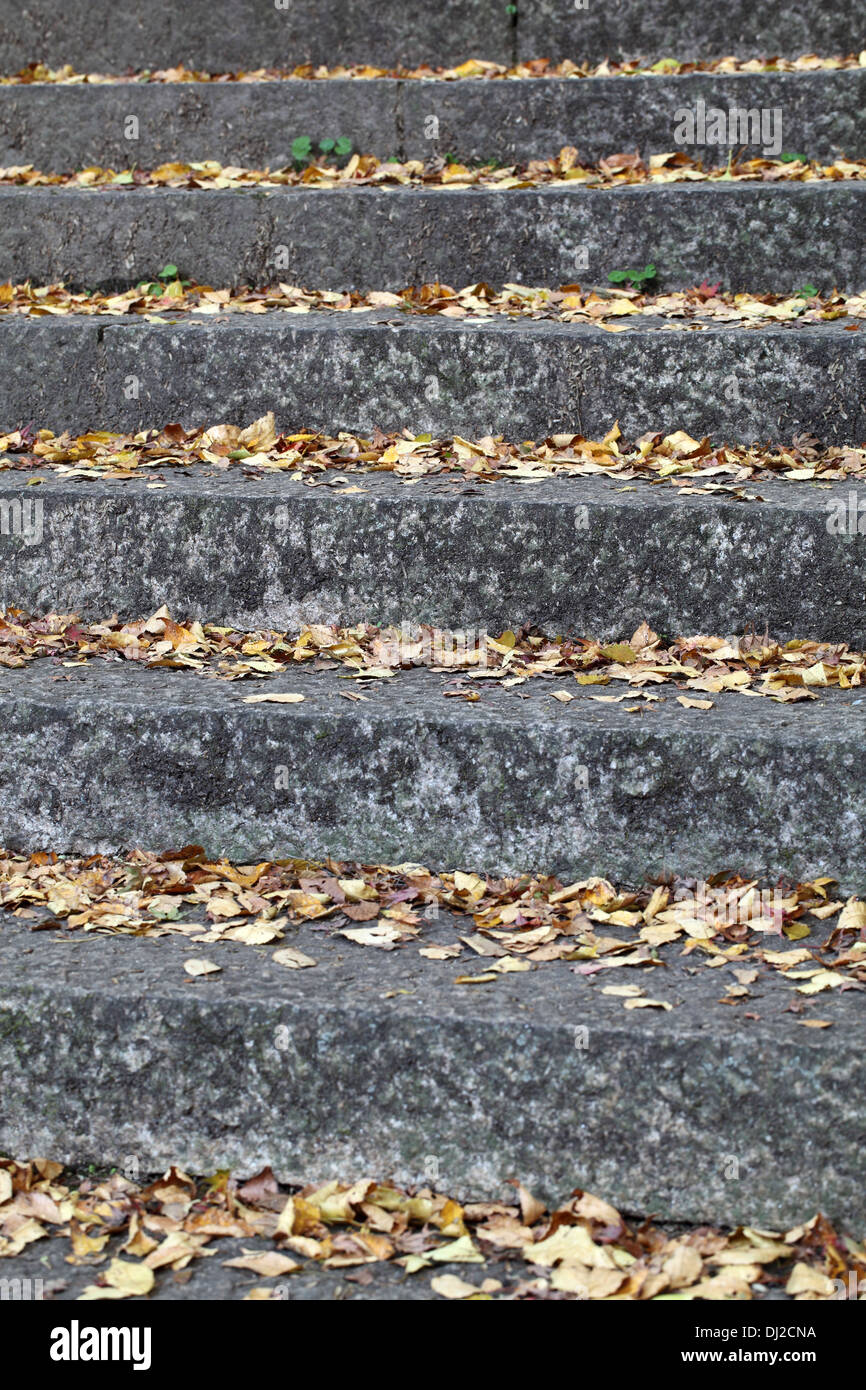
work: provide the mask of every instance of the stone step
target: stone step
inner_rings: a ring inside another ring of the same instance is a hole
[[[680,288],[706,278],[738,291],[766,283],[794,293],[806,282],[860,292],[866,279],[862,224],[866,208],[866,179],[783,185],[746,181],[638,185],[604,189],[537,188],[497,190],[412,187],[244,190],[166,189],[0,188],[0,278],[48,283],[57,279],[82,288],[125,287],[173,262],[198,283],[224,286],[273,283],[277,279],[329,289],[379,289],[437,280],[458,286],[487,278],[491,283],[560,284],[579,280],[603,283],[611,270],[654,262],[660,288]]]
[[[718,695],[709,711],[682,707],[670,686],[648,711],[638,691],[621,704],[599,703],[573,680],[568,705],[550,698],[550,685],[542,680],[515,689],[487,688],[478,702],[442,698],[447,677],[419,669],[376,684],[363,704],[348,700],[345,673],[299,671],[251,684],[101,661],[72,669],[44,660],[24,669],[0,671],[0,718],[4,732],[0,816],[9,848],[29,850],[51,845],[64,852],[111,851],[144,843],[160,849],[191,843],[243,860],[308,856],[398,863],[408,844],[417,860],[448,868],[469,862],[497,872],[539,866],[577,878],[600,865],[627,882],[672,865],[685,876],[730,868],[803,877],[832,874],[848,885],[863,879],[866,776],[860,754],[866,709],[856,690],[824,692],[819,700],[782,706],[760,696]],[[250,694],[302,693],[303,703],[244,703]]]
[[[293,971],[271,961],[269,952],[229,941],[196,948],[178,936],[159,939],[43,931],[37,936],[6,914],[0,940],[3,989],[0,999],[0,1147],[15,1154],[42,1153],[84,1169],[89,1163],[162,1172],[173,1162],[194,1173],[230,1168],[247,1177],[269,1163],[281,1180],[312,1182],[385,1174],[398,1182],[428,1185],[432,1167],[438,1188],[463,1199],[512,1199],[514,1175],[550,1203],[578,1186],[657,1220],[756,1224],[779,1231],[819,1210],[859,1234],[866,1214],[861,1174],[866,1082],[860,1035],[862,1004],[856,991],[820,995],[812,1006],[832,1028],[807,1028],[788,1005],[801,998],[777,971],[765,969],[745,1012],[718,1003],[733,978],[731,968],[706,969],[704,955],[672,956],[653,970],[646,991],[673,1008],[630,1010],[561,960],[471,988],[454,983],[459,975],[481,975],[489,961],[434,961],[420,957],[414,944],[388,953],[303,927],[290,938],[317,966]],[[466,920],[442,916],[424,935],[443,942],[467,934]],[[222,967],[192,982],[183,963],[199,954]],[[777,937],[766,936],[761,945],[784,950]]]
[[[743,491],[764,500],[741,501],[728,494],[679,496],[673,486],[625,485],[614,478],[572,478],[525,484],[501,481],[471,487],[456,474],[406,484],[383,474],[348,474],[339,486],[305,486],[272,476],[254,480],[235,469],[222,472],[195,465],[188,469],[148,469],[140,480],[69,482],[42,468],[40,487],[28,486],[29,473],[0,472],[0,508],[5,522],[0,540],[0,602],[32,611],[76,612],[95,622],[116,611],[127,621],[152,613],[165,602],[174,616],[228,624],[242,631],[261,627],[298,631],[306,622],[394,624],[428,622],[445,629],[484,628],[494,635],[529,620],[551,634],[570,632],[615,641],[631,635],[645,618],[657,632],[674,634],[743,632],[751,625],[782,640],[808,637],[866,648],[866,577],[862,556],[866,488],[857,484],[745,483]],[[169,683],[168,694],[187,687]]]
[[[272,410],[280,428],[394,432],[404,429],[476,438],[489,434],[528,440],[566,431],[602,438],[617,417],[626,437],[678,429],[732,444],[770,438],[784,442],[806,432],[827,443],[860,443],[866,436],[866,334],[848,321],[774,323],[750,328],[706,320],[703,331],[676,330],[675,321],[640,317],[640,326],[612,332],[596,324],[508,319],[504,314],[473,321],[389,311],[229,314],[217,318],[185,314],[157,323],[133,316],[122,318],[6,316],[0,319],[0,375],[5,383],[0,428],[8,430],[26,422],[56,431],[137,430],[178,420],[188,428],[224,422],[244,425]]]
[[[866,154],[866,68],[808,73],[710,74],[508,80],[305,80],[222,84],[24,85],[0,86],[0,167],[30,163],[42,170],[63,170],[95,165],[154,167],[169,161],[191,162],[217,159],[227,165],[281,167],[292,161],[292,142],[297,136],[351,138],[355,150],[380,156],[424,159],[453,152],[463,159],[523,162],[566,145],[576,145],[583,160],[596,161],[612,152],[639,149],[644,158],[680,147],[712,164],[726,160],[729,142],[706,146],[683,141],[682,112],[747,110],[759,113],[740,137],[739,126],[730,128],[730,147],[803,153],[816,158]],[[696,122],[693,141],[703,139]]]
[[[735,0],[724,8],[706,3],[685,7],[677,0],[626,0],[615,6],[594,6],[582,0],[538,0],[508,7],[499,0],[445,0],[433,7],[420,0],[378,0],[374,6],[354,0],[335,0],[324,9],[318,0],[193,0],[180,8],[169,0],[99,4],[70,0],[61,10],[50,0],[30,0],[24,13],[16,0],[4,0],[0,8],[0,70],[13,71],[37,59],[56,66],[68,63],[85,70],[118,71],[127,67],[166,67],[177,63],[212,70],[313,63],[366,62],[380,65],[459,62],[471,56],[502,62],[542,57],[602,60],[608,55],[695,58],[715,56],[850,52],[858,25],[854,0],[793,11],[783,0],[771,0],[757,12],[749,0]]]

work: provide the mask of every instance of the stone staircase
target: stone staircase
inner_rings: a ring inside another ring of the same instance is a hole
[[[857,991],[843,994],[833,1029],[805,1031],[776,990],[757,1019],[717,1007],[714,988],[672,960],[667,971],[680,1008],[623,1014],[570,973],[517,975],[496,994],[456,989],[433,963],[319,940],[323,968],[289,975],[249,948],[226,945],[222,976],[194,989],[182,983],[183,943],[88,936],[77,946],[13,922],[0,933],[0,1145],[101,1164],[136,1151],[145,1165],[272,1166],[286,1180],[372,1169],[418,1182],[432,1153],[453,1187],[482,1196],[516,1175],[546,1195],[580,1183],[627,1207],[682,1220],[799,1220],[821,1205],[848,1222],[866,1217],[860,1170],[866,1111]],[[246,706],[247,686],[125,663],[64,667],[43,660],[24,670],[0,668],[0,841],[15,850],[86,854],[203,844],[212,857],[340,860],[639,880],[670,868],[700,881],[725,869],[775,878],[834,876],[851,895],[863,887],[866,701],[855,688],[791,706],[724,693],[702,712],[667,699],[644,711],[594,701],[582,686],[562,705],[538,684],[445,702],[439,673],[411,670],[349,702],[338,671],[280,674],[267,689],[304,694],[303,703]],[[830,532],[827,508],[854,484],[786,479],[742,485],[747,497],[599,477],[518,482],[353,476],[340,488],[193,464],[120,481],[0,470],[0,504],[39,496],[45,520],[41,544],[0,536],[0,601],[30,610],[144,617],[156,610],[246,629],[364,621],[498,632],[524,624],[622,641],[645,619],[659,632],[760,633],[866,646],[861,537]],[[678,430],[723,441],[863,445],[865,333],[861,320],[705,324],[675,333],[662,316],[613,333],[595,323],[411,316],[385,307],[366,313],[0,317],[1,430],[118,431],[249,422],[272,411],[278,428],[539,440],[560,432],[600,439],[617,419],[625,437]],[[866,180],[649,182],[612,188],[408,186],[203,188],[0,186],[0,279],[119,291],[174,262],[189,279],[218,288],[283,282],[334,291],[395,291],[411,284],[605,285],[612,270],[654,262],[660,292],[717,280],[736,293],[863,292]],[[445,80],[394,76],[260,82],[0,85],[0,164],[48,172],[217,160],[224,166],[283,167],[297,135],[341,135],[378,158],[526,162],[575,145],[587,164],[621,150],[666,154],[680,107],[780,109],[786,152],[824,160],[866,157],[866,67],[835,70]],[[693,59],[856,51],[855,7],[647,4],[339,2],[52,5],[0,3],[0,70],[11,74],[33,60],[111,74],[177,64],[207,72],[370,61],[378,66],[631,57]],[[728,145],[685,152],[724,165]],[[575,1048],[575,1026],[589,1028],[590,1051]]]

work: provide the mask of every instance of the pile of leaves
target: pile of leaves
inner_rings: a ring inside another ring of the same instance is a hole
[[[295,633],[265,629],[245,632],[210,623],[175,621],[165,606],[149,617],[123,622],[115,615],[98,622],[82,622],[75,613],[32,615],[16,608],[0,608],[0,667],[21,668],[40,658],[53,658],[73,668],[94,659],[135,662],[150,668],[199,671],[225,679],[265,679],[307,667],[317,672],[340,671],[357,682],[391,679],[413,668],[499,683],[508,690],[533,678],[575,681],[578,686],[603,686],[619,681],[635,689],[670,684],[694,694],[734,693],[769,697],[781,703],[812,698],[818,689],[850,690],[863,684],[866,654],[843,643],[795,639],[783,643],[755,632],[729,638],[703,634],[673,638],[661,637],[644,621],[628,641],[606,643],[587,636],[546,636],[531,624],[498,635],[460,633],[421,624],[399,628],[360,623],[351,627],[310,623]],[[713,701],[676,697],[687,708],[710,709]],[[304,696],[279,694],[247,699],[300,702]],[[551,693],[558,702],[568,704],[575,696],[562,687]],[[589,697],[616,704],[630,695]]]
[[[379,67],[370,65],[322,66],[303,64],[290,69],[266,68],[212,74],[180,65],[166,69],[131,71],[121,74],[78,73],[70,64],[55,69],[35,61],[14,75],[0,76],[0,85],[55,84],[59,85],[152,83],[165,84],[200,82],[233,83],[289,80],[368,79],[382,78],[459,80],[472,79],[578,78],[604,76],[657,75],[667,76],[701,72],[726,74],[730,73],[799,72],[832,71],[866,66],[866,52],[833,57],[806,54],[794,59],[777,57],[741,59],[731,55],[713,60],[687,61],[665,58],[649,63],[639,59],[620,61],[608,59],[598,64],[579,64],[569,60],[553,63],[546,59],[530,60],[511,66],[473,58],[455,66]]]
[[[344,167],[323,160],[300,168],[294,163],[275,169],[252,169],[210,161],[191,163],[169,162],[148,171],[137,167],[121,170],[94,166],[68,173],[38,171],[30,164],[0,168],[0,186],[51,186],[98,189],[113,188],[232,189],[292,186],[326,188],[372,186],[417,186],[460,189],[479,187],[499,190],[579,186],[606,189],[625,185],[728,181],[771,182],[858,181],[866,177],[866,161],[839,156],[829,163],[798,158],[733,157],[727,165],[705,169],[702,161],[681,151],[652,155],[646,163],[637,152],[615,153],[587,166],[580,163],[577,149],[568,145],[552,158],[531,160],[524,166],[503,166],[493,163],[472,166],[435,157],[426,163],[420,160],[382,160],[371,154],[353,154]]]
[[[782,1234],[743,1226],[727,1233],[705,1226],[672,1236],[648,1221],[633,1228],[610,1203],[579,1189],[552,1213],[517,1182],[514,1200],[465,1204],[428,1188],[407,1189],[365,1178],[351,1184],[335,1181],[298,1190],[281,1189],[269,1167],[243,1183],[224,1172],[200,1182],[174,1167],[145,1186],[115,1172],[104,1178],[62,1181],[63,1165],[45,1158],[22,1163],[0,1158],[0,1255],[13,1258],[36,1242],[51,1237],[69,1242],[68,1265],[93,1271],[79,1300],[116,1300],[150,1295],[159,1277],[194,1282],[197,1261],[220,1255],[215,1242],[231,1238],[259,1243],[223,1263],[253,1276],[247,1300],[286,1297],[279,1282],[307,1267],[357,1271],[346,1277],[360,1283],[372,1283],[371,1267],[384,1261],[401,1266],[407,1278],[423,1274],[433,1295],[459,1300],[613,1299],[618,1300],[746,1300],[775,1288],[800,1301],[840,1298],[866,1274],[866,1249],[842,1235],[821,1215]],[[465,1275],[435,1271],[465,1265]]]
[[[458,318],[504,317],[509,320],[551,320],[559,322],[592,322],[605,326],[608,318],[645,326],[646,318],[670,319],[670,326],[703,326],[702,321],[757,325],[800,320],[810,322],[866,317],[866,294],[848,296],[835,290],[823,295],[809,285],[796,295],[731,293],[707,283],[681,291],[656,294],[633,288],[585,289],[576,283],[553,288],[506,283],[499,291],[482,281],[458,289],[436,282],[406,287],[396,292],[376,291],[366,293],[313,290],[282,283],[266,287],[216,288],[182,279],[172,265],[155,281],[145,281],[120,293],[69,290],[62,282],[38,287],[29,282],[0,284],[0,315],[47,316],[89,316],[220,315],[228,313],[309,312],[365,312],[394,309],[406,314]]]
[[[815,996],[866,988],[866,903],[832,896],[832,878],[762,887],[757,880],[721,873],[704,882],[668,875],[631,889],[598,876],[565,885],[553,875],[531,874],[498,877],[472,872],[436,872],[420,864],[381,865],[293,860],[242,865],[209,860],[201,846],[188,846],[161,855],[137,849],[124,857],[63,858],[48,850],[26,855],[0,851],[0,907],[32,931],[79,931],[128,936],[181,936],[194,947],[240,943],[258,948],[273,947],[267,959],[290,970],[316,967],[315,948],[325,930],[360,947],[390,951],[417,946],[423,958],[460,969],[481,957],[481,973],[457,974],[455,985],[487,985],[558,962],[567,962],[578,976],[617,980],[608,972],[625,968],[632,980],[650,981],[658,967],[675,963],[670,952],[714,971],[730,965],[733,975],[719,974],[720,1004],[754,1007],[751,985],[773,978],[792,987],[788,1010],[809,1028],[830,1028],[833,1019],[811,1017],[804,1007]],[[646,994],[642,983],[603,985],[602,992],[622,999],[625,1010],[673,1009],[671,1002]],[[197,955],[183,962],[188,976],[208,979],[222,971],[220,964]]]
[[[741,485],[778,479],[794,481],[854,481],[866,476],[866,447],[834,446],[824,448],[811,436],[797,436],[790,445],[714,445],[708,437],[698,441],[683,431],[646,433],[633,443],[624,439],[616,422],[602,440],[590,440],[579,434],[555,434],[540,442],[509,442],[491,435],[472,442],[459,436],[436,440],[428,433],[388,435],[376,429],[370,439],[343,431],[332,437],[312,430],[278,434],[272,412],[246,427],[225,424],[189,430],[176,423],[131,434],[95,430],[79,436],[26,427],[0,435],[0,470],[48,467],[65,479],[107,479],[121,481],[147,475],[147,470],[206,464],[217,469],[241,468],[248,477],[283,471],[291,481],[312,485],[345,483],[345,476],[385,472],[409,484],[425,477],[453,476],[479,484],[504,479],[524,483],[540,482],[550,478],[604,476],[626,485],[635,480],[677,484],[681,489],[730,492],[747,499]]]

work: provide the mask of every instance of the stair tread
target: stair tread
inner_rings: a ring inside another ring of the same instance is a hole
[[[183,190],[162,189],[0,188],[0,273],[13,281],[65,282],[92,289],[130,285],[181,255],[185,274],[211,285],[260,284],[279,278],[341,291],[433,281],[462,285],[487,277],[492,283],[568,283],[585,271],[588,247],[591,279],[603,281],[610,270],[647,262],[650,247],[662,288],[679,288],[704,276],[737,290],[772,282],[782,264],[793,291],[806,279],[858,293],[863,287],[862,209],[866,200],[866,180],[783,185],[751,182],[650,185],[598,189],[542,187],[524,190],[391,188]],[[822,228],[820,241],[813,239],[816,219]]]
[[[644,156],[673,149],[680,109],[695,109],[700,98],[707,108],[783,111],[780,125],[745,149],[755,153],[777,134],[783,149],[828,158],[841,152],[856,155],[866,143],[866,69],[859,67],[811,72],[611,76],[474,79],[343,78],[181,83],[136,82],[0,85],[0,166],[30,163],[41,169],[66,169],[99,164],[153,166],[165,161],[220,159],[224,164],[278,167],[291,162],[293,138],[307,131],[313,139],[349,135],[354,148],[385,157],[429,158],[448,151],[468,160],[496,158],[506,164],[538,157],[539,152],[576,144],[583,160],[596,160],[616,150],[640,149]],[[686,148],[713,164],[726,161],[729,145]],[[126,138],[130,115],[139,121],[134,142]]]
[[[449,1193],[486,1197],[515,1172],[541,1198],[578,1185],[674,1219],[760,1220],[766,1225],[802,1220],[816,1207],[863,1224],[859,1137],[863,1121],[862,1056],[858,1041],[859,996],[835,992],[798,1015],[784,1011],[794,995],[790,983],[765,970],[754,1020],[717,1003],[730,970],[687,969],[676,955],[650,973],[620,971],[675,1007],[631,1011],[559,962],[470,989],[453,983],[460,974],[481,975],[486,960],[428,962],[412,947],[387,953],[303,928],[291,938],[319,964],[294,972],[271,963],[267,953],[233,942],[194,948],[183,940],[39,935],[11,921],[0,934],[3,980],[5,1106],[15,1108],[15,1148],[70,1160],[110,1161],[129,1151],[158,1171],[174,1160],[195,1172],[230,1166],[252,1173],[267,1160],[283,1180],[387,1171],[396,1181],[419,1181],[425,1154],[436,1154]],[[198,953],[220,965],[221,971],[189,985],[183,962]],[[723,1155],[737,1154],[743,1181],[726,1182]],[[834,1021],[831,1029],[805,1029],[799,1019],[817,1014]],[[452,925],[444,919],[428,929],[431,939],[451,939]]]
[[[156,323],[139,316],[102,317],[68,314],[33,317],[0,314],[0,367],[5,385],[0,430],[26,425],[78,434],[94,429],[135,431],[176,420],[191,428],[223,421],[244,423],[273,411],[280,429],[311,428],[330,432],[410,431],[477,439],[489,433],[520,441],[568,432],[601,439],[617,419],[625,437],[678,429],[730,444],[811,435],[830,445],[859,444],[866,438],[866,333],[861,319],[745,325],[700,319],[701,328],[672,326],[681,321],[633,315],[632,325],[516,319],[500,314],[477,320],[410,314],[395,308],[361,313],[275,311],[206,316],[183,312]]]
[[[649,706],[626,686],[622,704],[599,703],[572,680],[577,695],[570,705],[548,698],[565,681],[530,686],[528,699],[497,686],[475,703],[443,696],[443,676],[412,670],[365,691],[332,672],[297,672],[253,685],[101,662],[72,670],[42,661],[26,670],[0,671],[0,710],[5,728],[7,781],[0,796],[4,827],[12,847],[73,846],[80,851],[117,849],[137,842],[194,843],[240,858],[309,854],[392,862],[407,842],[421,861],[482,863],[493,870],[520,869],[530,861],[577,875],[602,861],[620,876],[640,875],[675,858],[683,873],[736,862],[757,873],[836,874],[849,884],[862,864],[864,773],[858,754],[865,710],[856,691],[825,691],[818,701],[786,706],[740,695],[716,696],[710,710],[685,709],[672,698]],[[303,693],[303,704],[245,704],[248,695]],[[370,695],[364,704],[343,698],[346,692]]]
[[[541,57],[601,60],[610,55],[689,58],[719,56],[737,52],[745,56],[849,51],[856,26],[853,3],[793,10],[785,0],[774,0],[757,10],[750,0],[719,6],[684,7],[679,0],[630,0],[614,7],[576,9],[560,0],[541,0],[512,13],[498,0],[446,0],[434,7],[416,0],[381,0],[374,6],[360,6],[353,0],[335,0],[324,12],[318,0],[293,0],[279,9],[250,0],[195,0],[180,9],[169,0],[157,0],[146,7],[130,3],[95,7],[87,0],[72,0],[59,12],[52,0],[29,0],[26,28],[15,0],[5,0],[0,13],[4,41],[0,45],[0,70],[14,70],[37,59],[56,65],[71,63],[80,67],[167,66],[181,61],[203,68],[257,67],[264,63],[409,62],[458,63],[475,54],[504,63]]]

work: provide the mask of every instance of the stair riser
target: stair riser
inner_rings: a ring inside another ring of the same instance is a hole
[[[96,621],[115,611],[130,619],[148,615],[165,602],[175,614],[248,629],[262,626],[294,631],[308,622],[433,623],[444,628],[482,627],[493,635],[530,619],[551,633],[568,632],[615,640],[630,636],[644,618],[665,634],[741,632],[751,625],[780,639],[811,637],[866,646],[866,537],[829,533],[830,502],[848,499],[849,488],[838,485],[828,492],[791,484],[753,486],[768,503],[677,497],[668,488],[617,490],[616,481],[490,486],[463,496],[458,484],[378,485],[362,478],[351,480],[368,492],[347,495],[270,480],[255,484],[212,477],[174,483],[168,469],[165,490],[147,490],[145,483],[47,483],[28,489],[25,477],[0,474],[0,503],[22,501],[30,545],[19,534],[0,536],[0,601],[30,610],[77,611]],[[866,487],[850,489],[866,508]]]
[[[362,705],[343,700],[346,681],[297,671],[275,687],[306,694],[304,704],[249,706],[241,703],[251,686],[105,664],[74,675],[48,663],[28,672],[0,672],[0,710],[5,736],[0,802],[0,823],[9,848],[88,852],[145,844],[162,849],[193,843],[248,863],[267,857],[330,857],[368,862],[403,862],[407,845],[418,862],[513,872],[541,866],[577,879],[599,869],[630,882],[671,866],[692,877],[735,866],[748,874],[835,875],[846,885],[861,881],[866,861],[866,775],[861,754],[863,715],[847,695],[825,695],[826,709],[787,707],[741,696],[718,697],[710,712],[682,709],[671,700],[646,714],[592,701],[573,680],[574,702],[564,706],[530,691],[530,703],[496,687],[477,706],[443,698],[442,677],[409,673]]]
[[[0,277],[45,283],[59,279],[84,288],[122,287],[155,273],[169,260],[198,282],[221,286],[286,282],[338,290],[387,288],[440,279],[453,285],[518,281],[526,284],[599,283],[613,270],[654,261],[662,288],[678,288],[708,278],[736,291],[763,286],[796,292],[807,279],[820,288],[860,291],[865,276],[862,225],[866,207],[866,181],[782,187],[745,183],[564,190],[285,189],[272,191],[164,190],[0,189]]]
[[[0,320],[0,374],[5,382],[0,429],[31,421],[41,428],[137,430],[180,420],[189,428],[221,422],[244,424],[272,410],[280,427],[400,431],[538,439],[563,430],[601,438],[616,419],[629,439],[653,429],[682,429],[723,442],[786,441],[807,432],[826,442],[858,443],[866,438],[866,334],[828,325],[750,330],[728,327],[693,333],[632,329],[616,334],[588,325],[498,322],[468,325],[393,312],[390,322],[368,322],[365,314],[236,316],[221,324],[199,318],[157,326],[138,320]]]
[[[797,8],[776,0],[757,8],[745,0],[735,0],[723,6],[682,4],[681,0],[622,0],[614,5],[593,4],[593,0],[524,0],[518,20],[519,49],[522,55],[568,57],[577,52],[603,57],[607,54],[626,56],[647,53],[658,57],[699,58],[736,54],[755,55],[846,52],[859,45],[854,37],[862,27],[855,0],[842,0],[838,6]]]
[[[747,0],[720,7],[683,6],[680,0],[628,0],[611,7],[584,2],[579,10],[572,0],[541,0],[511,16],[501,0],[443,0],[433,7],[421,0],[378,0],[374,6],[346,0],[323,7],[315,0],[282,0],[280,10],[269,0],[194,0],[183,7],[161,0],[144,7],[127,2],[106,7],[79,0],[71,0],[59,10],[52,0],[31,0],[25,19],[16,0],[4,0],[0,10],[0,70],[12,71],[37,58],[54,65],[70,62],[81,70],[121,71],[127,66],[166,66],[181,62],[211,70],[348,61],[377,63],[454,63],[472,56],[503,62],[541,57],[601,60],[608,55],[691,58],[736,53],[746,56],[817,51],[828,54],[851,51],[856,24],[853,2],[793,10],[781,0],[773,0],[757,9]]]
[[[61,171],[92,165],[153,167],[167,161],[219,160],[222,164],[280,167],[292,161],[291,142],[298,136],[351,138],[355,150],[380,156],[425,159],[454,152],[463,158],[511,162],[549,156],[565,145],[577,145],[582,159],[590,162],[617,151],[639,149],[644,156],[681,148],[712,166],[724,162],[729,146],[682,144],[675,137],[684,110],[739,109],[764,112],[771,138],[745,142],[746,152],[758,155],[764,147],[822,158],[862,155],[866,149],[866,70],[800,74],[610,78],[579,80],[536,79],[519,83],[463,80],[459,82],[342,80],[224,85],[25,86],[0,88],[0,165],[33,164],[37,169]]]
[[[866,1216],[861,1176],[864,1070],[852,1008],[831,1048],[783,1017],[737,1030],[719,1026],[718,985],[701,1010],[694,999],[667,1013],[626,1014],[563,968],[466,990],[452,983],[461,966],[420,962],[414,949],[388,955],[343,943],[343,965],[329,967],[316,941],[317,969],[290,974],[247,947],[209,946],[224,972],[194,985],[182,983],[189,946],[176,941],[92,940],[55,944],[47,932],[24,958],[28,938],[4,929],[0,1056],[5,1080],[0,1105],[0,1146],[14,1154],[47,1153],[81,1171],[90,1163],[115,1168],[134,1156],[143,1171],[163,1172],[174,1162],[190,1173],[232,1169],[245,1177],[270,1164],[281,1179],[303,1183],[382,1173],[403,1184],[430,1185],[464,1199],[502,1199],[515,1172],[536,1196],[554,1202],[576,1187],[602,1193],[621,1207],[680,1221],[757,1222],[778,1231],[820,1210],[858,1232]],[[670,995],[669,972],[658,970],[650,989]]]

